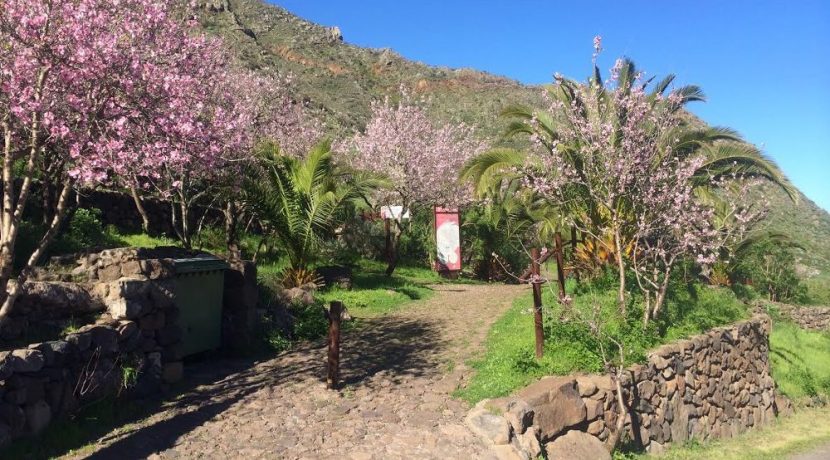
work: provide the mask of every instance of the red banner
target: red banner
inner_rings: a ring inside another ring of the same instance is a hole
[[[457,209],[451,209],[435,207],[435,227],[437,248],[436,271],[460,271],[462,267],[461,260],[460,233],[460,217]]]

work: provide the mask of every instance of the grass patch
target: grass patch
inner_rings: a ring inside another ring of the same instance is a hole
[[[782,392],[794,400],[807,398],[825,401],[830,394],[830,333],[807,331],[790,322],[776,321],[770,339],[772,374]]]
[[[830,420],[830,408],[802,409],[789,417],[781,417],[768,426],[756,428],[733,439],[690,444],[672,447],[665,453],[661,455],[629,454],[615,454],[615,460],[631,460],[653,458],[670,460],[775,460],[784,458],[797,453],[808,451],[812,448],[830,442],[830,423],[815,423],[819,421]]]
[[[353,278],[353,285],[351,290],[336,288],[325,289],[318,293],[318,297],[326,303],[331,301],[338,300],[343,302],[353,316],[360,317],[374,317],[388,313],[404,306],[412,301],[426,299],[432,295],[432,289],[427,285],[442,282],[437,274],[427,269],[418,267],[400,267],[390,278],[384,274],[382,264],[372,261],[363,261],[357,268]]]
[[[112,229],[108,229],[108,234],[121,246],[153,248],[163,246],[179,246],[179,241],[163,236],[151,236],[143,233],[135,234],[122,234]]]
[[[565,375],[575,372],[601,373],[603,366],[598,343],[584,322],[575,320],[565,321],[559,319],[562,312],[551,291],[545,289],[542,302],[546,305],[545,326],[546,343],[544,357],[537,361],[534,354],[535,346],[531,293],[517,299],[509,311],[494,324],[486,341],[486,353],[483,358],[470,364],[478,371],[466,387],[457,391],[456,395],[472,403],[488,398],[503,396],[545,375]],[[570,281],[567,292],[574,292],[573,309],[580,311],[590,311],[595,305],[599,305],[607,322],[605,328],[626,345],[626,365],[645,361],[646,352],[660,344],[701,333],[713,327],[741,320],[749,316],[748,309],[730,290],[694,285],[680,289],[675,286],[661,318],[643,332],[636,304],[628,307],[633,310],[628,319],[621,318],[617,312],[615,291],[607,286],[577,286]]]

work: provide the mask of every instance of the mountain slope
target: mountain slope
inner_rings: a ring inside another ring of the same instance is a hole
[[[500,132],[504,122],[496,117],[503,107],[511,103],[534,104],[541,100],[541,88],[524,86],[515,81],[474,70],[440,68],[406,60],[390,49],[370,49],[353,46],[343,42],[338,29],[320,26],[301,19],[278,7],[255,0],[214,0],[201,10],[200,19],[206,30],[222,37],[247,65],[266,71],[292,75],[300,95],[322,114],[332,132],[346,131],[362,127],[369,118],[369,101],[397,95],[402,84],[417,96],[428,98],[435,115],[440,118],[461,121],[477,126],[486,136]]]
[[[320,26],[296,17],[283,9],[257,0],[202,0],[198,15],[207,32],[222,37],[226,43],[246,65],[265,73],[293,74],[299,98],[308,103],[326,123],[331,135],[338,136],[363,127],[368,120],[370,102],[387,96],[395,97],[401,86],[429,100],[429,107],[438,119],[463,121],[476,126],[483,135],[495,140],[506,124],[497,115],[508,104],[541,105],[541,88],[523,85],[513,80],[470,69],[449,69],[406,60],[390,49],[367,49],[343,43],[340,29]],[[788,234],[806,249],[801,257],[807,275],[830,275],[830,215],[804,196],[796,206],[780,190],[770,189],[765,192],[772,204],[766,225],[770,230]]]

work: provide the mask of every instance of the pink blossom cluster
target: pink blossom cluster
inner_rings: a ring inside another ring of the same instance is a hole
[[[382,204],[393,204],[407,206],[424,205],[459,206],[472,200],[471,190],[465,185],[460,184],[457,178],[463,165],[471,158],[480,154],[487,148],[487,144],[476,137],[473,129],[465,124],[444,123],[440,125],[433,121],[423,107],[414,103],[405,95],[401,104],[393,104],[388,100],[372,103],[372,116],[363,133],[357,134],[347,143],[341,147],[354,168],[371,172],[385,177],[389,182],[388,190],[378,197]]]
[[[20,157],[30,148],[44,148],[61,157],[68,176],[83,183],[153,183],[159,190],[181,187],[182,176],[207,175],[228,166],[228,159],[237,159],[261,137],[284,138],[290,151],[297,151],[310,143],[306,137],[319,135],[305,125],[299,109],[289,100],[283,81],[256,76],[233,68],[218,41],[193,32],[191,22],[178,19],[171,12],[170,2],[159,0],[77,0],[61,2],[42,0],[5,0],[0,15],[0,106],[9,157]]]
[[[181,162],[196,148],[204,149],[207,162],[221,150],[222,146],[203,143],[224,123],[233,123],[226,114],[208,104],[209,85],[204,84],[206,78],[213,76],[221,64],[216,43],[190,34],[185,25],[172,19],[163,2],[147,0],[82,0],[66,2],[7,0],[0,15],[0,33],[2,37],[0,89],[7,129],[4,136],[12,140],[11,153],[31,147],[30,138],[52,151],[61,150],[69,176],[84,182],[105,182],[115,175],[131,172],[155,176],[163,164]]]

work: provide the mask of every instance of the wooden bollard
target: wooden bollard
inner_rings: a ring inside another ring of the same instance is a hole
[[[340,332],[341,318],[343,310],[343,304],[337,300],[330,303],[329,316],[328,351],[327,370],[327,388],[332,389],[336,389],[339,384],[339,363],[340,341]]]
[[[533,295],[534,311],[534,327],[535,331],[536,359],[542,359],[544,350],[544,337],[542,307],[542,298],[540,274],[540,266],[539,262],[540,258],[538,248],[531,248],[531,279]]]

